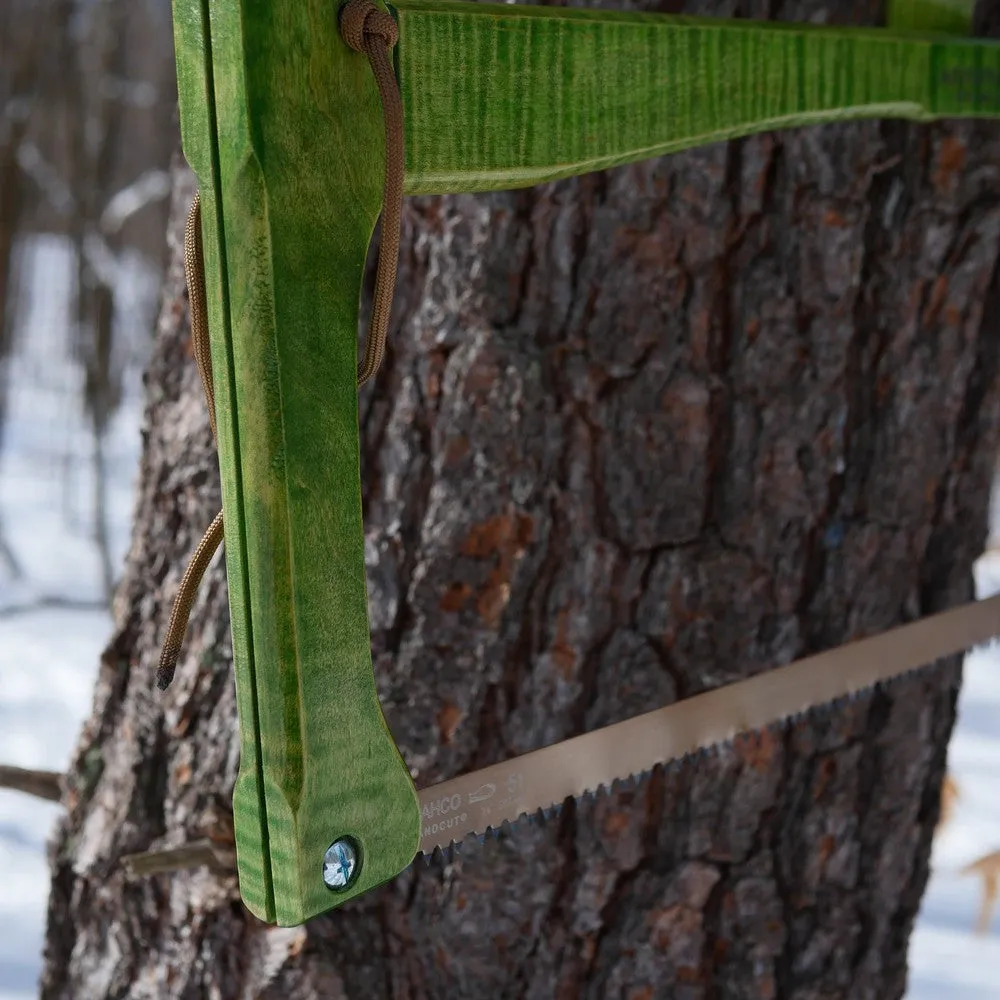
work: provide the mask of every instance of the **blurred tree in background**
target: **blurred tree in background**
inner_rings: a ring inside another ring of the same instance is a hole
[[[108,425],[121,400],[123,371],[133,342],[150,337],[151,329],[123,330],[117,294],[123,255],[138,251],[158,271],[162,272],[169,178],[166,169],[177,142],[176,105],[170,0],[0,0],[0,446],[2,450],[10,393],[10,359],[15,350],[24,315],[19,305],[27,281],[25,248],[40,234],[63,236],[72,252],[74,282],[64,349],[81,369],[82,411],[92,438],[92,534],[99,551],[104,598],[110,600],[115,574],[107,533],[104,443]],[[16,577],[21,571],[15,552],[0,524],[0,569]]]

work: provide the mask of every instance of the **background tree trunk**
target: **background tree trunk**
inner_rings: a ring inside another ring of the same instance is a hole
[[[370,602],[379,689],[391,728],[420,785],[587,730],[970,598],[970,566],[982,548],[999,425],[1000,132],[995,125],[872,122],[765,135],[528,190],[491,195],[408,199],[389,358],[361,402]],[[183,564],[220,503],[216,460],[191,352],[179,256],[181,223],[194,183],[178,168],[170,232],[172,257],[151,369],[135,530],[110,642],[70,778],[66,816],[55,838],[43,997],[332,998],[897,998],[905,991],[907,942],[923,889],[961,670],[956,657],[864,697],[649,776],[635,790],[568,805],[557,821],[467,849],[450,864],[417,865],[388,886],[300,929],[267,929],[242,909],[233,876],[207,869],[127,880],[122,855],[210,836],[225,844],[238,751],[225,578],[220,560],[204,582],[177,680],[164,696],[153,690],[156,656]],[[689,4],[689,12],[810,20],[821,4]],[[836,8],[845,21],[878,23],[879,4],[859,1]]]

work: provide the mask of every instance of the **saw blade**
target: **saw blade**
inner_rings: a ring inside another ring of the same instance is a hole
[[[422,816],[421,852],[428,854],[527,815],[547,811],[570,797],[577,798],[632,778],[657,766],[727,742],[741,733],[762,729],[819,706],[858,693],[944,657],[969,649],[1000,635],[1000,599],[999,595],[965,605],[817,654],[673,704],[421,789],[418,793]]]

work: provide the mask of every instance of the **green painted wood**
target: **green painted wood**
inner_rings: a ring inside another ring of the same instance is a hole
[[[234,801],[241,894],[250,910],[265,921],[295,925],[394,876],[410,863],[419,843],[420,817],[414,788],[381,714],[372,671],[363,549],[356,377],[359,292],[366,254],[379,210],[384,160],[380,103],[366,58],[347,49],[336,30],[336,0],[173,0],[184,149],[201,189],[242,761]],[[761,130],[864,117],[1000,114],[1000,45],[915,33],[969,30],[965,0],[897,0],[891,11],[898,32],[641,15],[611,11],[402,0],[393,8],[400,25],[397,65],[406,116],[408,192],[498,190],[536,183]],[[333,839],[351,837],[362,849],[361,875],[346,893],[335,895],[322,883],[322,857]]]
[[[384,722],[375,687],[371,657],[363,542],[356,376],[359,296],[365,257],[380,208],[384,156],[380,106],[368,60],[344,46],[336,27],[335,7],[326,2],[267,3],[251,0],[215,0],[207,4],[213,94],[204,95],[188,81],[196,61],[193,12],[177,18],[185,146],[203,184],[213,181],[203,148],[215,145],[215,214],[206,213],[205,232],[223,269],[206,273],[213,299],[228,301],[230,331],[217,310],[210,319],[213,363],[220,417],[230,415],[218,442],[224,489],[227,561],[237,654],[246,790],[236,789],[241,894],[256,916],[293,926],[397,875],[416,856],[421,818],[411,777]],[[346,835],[361,848],[362,863],[354,885],[337,895],[322,882],[323,857],[331,842]],[[199,104],[214,104],[214,125]]]
[[[201,198],[206,288],[211,336],[226,539],[225,549],[238,712],[240,720],[240,765],[233,798],[237,861],[242,896],[248,908],[263,921],[274,922],[275,912],[268,847],[267,814],[261,779],[261,747],[250,633],[250,610],[242,478],[239,465],[238,415],[235,400],[229,303],[224,275],[226,271],[219,190],[219,170],[208,12],[202,0],[173,0],[175,44],[183,146],[186,158],[198,177]]]
[[[914,31],[961,36],[972,34],[975,0],[889,0],[887,7],[887,25],[892,30]]]
[[[926,120],[948,116],[1000,116],[1000,44],[983,40],[928,36],[877,29],[696,18],[589,9],[469,3],[458,0],[397,0],[392,7],[399,20],[398,66],[406,126],[406,192],[412,194],[510,189],[575,175],[751,133],[834,121],[881,117]],[[930,15],[911,11],[911,22]]]

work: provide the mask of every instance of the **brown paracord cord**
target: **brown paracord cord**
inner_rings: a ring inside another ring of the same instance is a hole
[[[371,322],[363,360],[359,366],[358,381],[362,385],[379,369],[384,353],[397,270],[404,177],[404,157],[405,153],[402,102],[389,56],[398,39],[398,28],[392,15],[378,9],[371,0],[350,0],[341,10],[340,29],[344,41],[352,48],[367,55],[375,77],[382,105],[385,128],[385,173],[382,208],[382,226]]]
[[[402,104],[388,53],[398,40],[398,29],[392,16],[378,9],[371,0],[351,0],[341,10],[340,31],[348,46],[368,56],[378,87],[384,114],[386,162],[382,209],[382,230],[370,327],[363,359],[358,367],[358,386],[362,385],[378,371],[384,355],[397,269],[403,189],[404,147]],[[193,350],[204,389],[213,437],[217,436],[214,393],[208,325],[201,226],[200,197],[196,194],[188,216],[184,239],[184,266],[190,306]],[[156,684],[161,691],[168,687],[173,678],[193,605],[202,578],[224,536],[223,515],[220,511],[202,538],[184,573],[171,613],[157,671]]]

